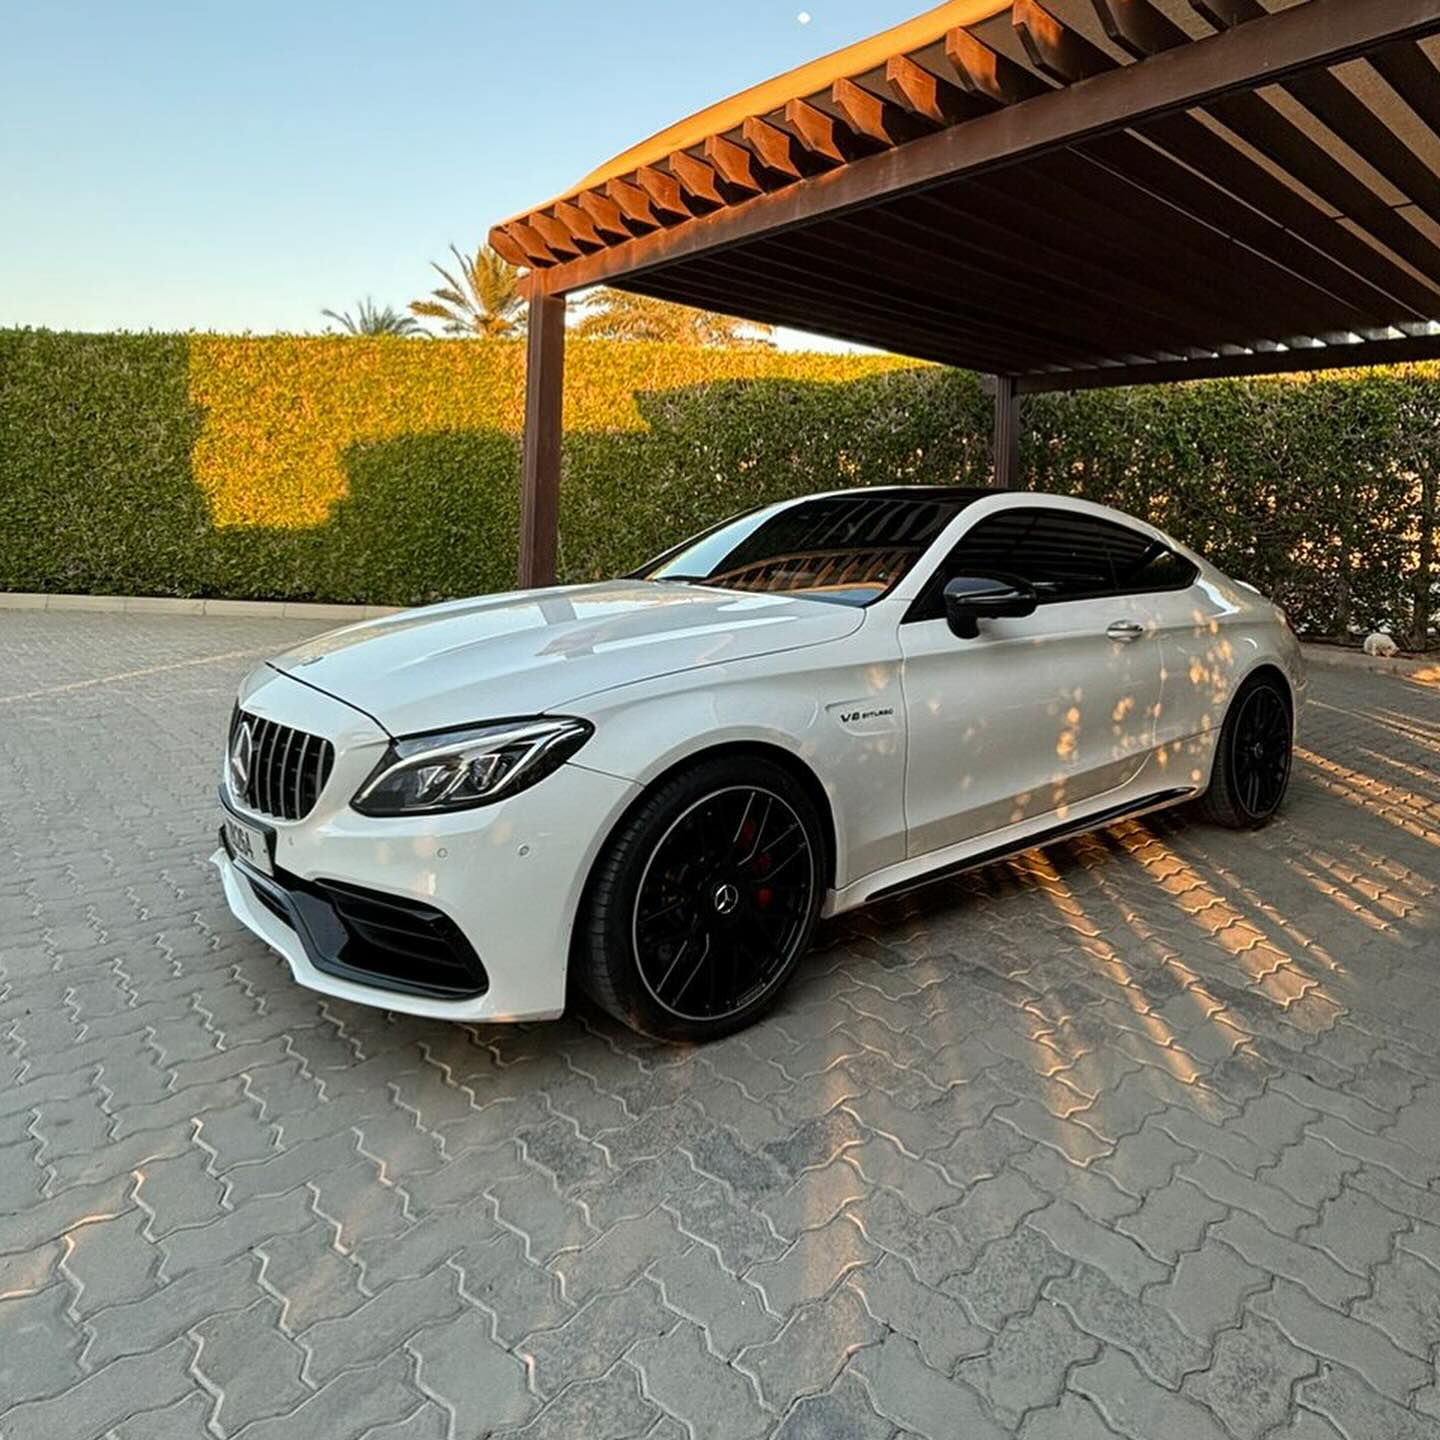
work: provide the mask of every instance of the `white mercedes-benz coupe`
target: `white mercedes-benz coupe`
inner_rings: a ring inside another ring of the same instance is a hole
[[[618,1018],[651,1036],[698,1042],[749,1024],[778,998],[818,919],[1039,844],[1193,799],[1207,819],[1242,828],[1264,825],[1283,802],[1306,681],[1299,646],[1279,608],[1149,525],[1087,501],[1025,493],[909,486],[842,491],[768,505],[724,522],[617,581],[470,598],[347,627],[303,644],[255,670],[242,685],[228,734],[218,866],[231,910],[315,991],[393,1010],[473,1022],[530,1020],[561,1015],[573,981]]]

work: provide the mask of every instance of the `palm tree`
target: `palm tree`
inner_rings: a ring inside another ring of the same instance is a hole
[[[518,269],[488,246],[481,246],[470,259],[465,256],[452,244],[450,249],[458,267],[455,274],[432,261],[432,268],[444,279],[445,285],[431,292],[431,297],[414,301],[408,306],[413,315],[440,320],[446,334],[479,336],[485,338],[510,338],[524,331]]]
[[[573,329],[576,336],[624,340],[647,340],[708,347],[734,348],[772,345],[773,327],[691,307],[605,287],[588,296],[587,309]]]
[[[404,337],[424,336],[425,332],[414,319],[397,311],[392,307],[377,308],[371,298],[367,297],[357,304],[354,317],[348,312],[339,312],[329,309],[322,309],[321,314],[337,323],[345,333],[354,336],[373,336],[388,335]]]

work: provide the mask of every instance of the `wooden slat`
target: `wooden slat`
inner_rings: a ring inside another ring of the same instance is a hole
[[[976,93],[968,92],[917,63],[904,54],[889,60],[886,67],[886,82],[900,103],[933,125],[941,126],[962,122],[994,108],[995,102]]]
[[[708,308],[764,324],[782,324],[801,330],[821,330],[828,336],[859,345],[895,349],[908,356],[941,364],[953,364],[953,346],[940,345],[926,337],[903,335],[901,330],[871,326],[854,317],[840,317],[822,322],[799,305],[774,304],[768,296],[765,300],[746,299],[733,294],[723,308],[717,303]],[[666,285],[660,271],[640,275],[627,275],[618,287],[678,303],[694,303],[687,292]]]
[[[934,248],[941,241],[975,261],[980,294],[1001,277],[1016,282],[1029,295],[1028,312],[1040,322],[1057,303],[1100,302],[1109,313],[1105,324],[1127,348],[1176,347],[1208,348],[1214,316],[1207,312],[1196,316],[1188,291],[1177,298],[1169,288],[1156,289],[1141,278],[1117,287],[1114,268],[1068,249],[1068,235],[1056,235],[1053,213],[1036,210],[1014,206],[1007,197],[950,186],[904,198],[887,209],[886,226],[903,226]]]
[[[937,189],[906,201],[905,210],[947,217],[952,232],[988,249],[996,267],[1029,274],[1036,289],[1036,308],[1043,312],[1046,288],[1060,277],[1091,288],[1118,309],[1121,303],[1146,320],[1150,335],[1171,336],[1173,343],[1209,348],[1214,341],[1244,341],[1246,335],[1229,332],[1237,317],[1204,285],[1175,283],[1176,269],[1167,264],[1163,241],[1154,245],[1148,260],[1134,247],[1118,249],[1111,229],[1091,235],[1084,232],[1089,222],[1064,223],[1064,205],[1052,201],[1044,185],[1026,188],[1023,175],[1007,177],[1002,172],[960,186]],[[1265,316],[1246,311],[1252,333],[1273,339],[1264,327]]]
[[[934,132],[935,127],[920,117],[846,79],[835,82],[831,92],[832,102],[843,110],[852,128],[860,134],[885,145],[899,145]]]
[[[568,202],[558,202],[554,207],[555,218],[563,224],[573,237],[583,245],[596,249],[603,248],[607,242],[600,234],[588,215],[575,204]]]
[[[657,215],[644,191],[637,186],[621,179],[613,179],[605,183],[605,195],[616,204],[628,228],[634,233],[641,234],[659,228],[663,222]]]
[[[1246,251],[1222,232],[1198,222],[1126,178],[1079,157],[1042,157],[1024,174],[1002,171],[977,181],[987,194],[1006,193],[1014,205],[1028,207],[1040,224],[1042,211],[1035,198],[1043,195],[1043,207],[1065,216],[1071,246],[1133,282],[1144,282],[1156,294],[1178,291],[1177,276],[1187,276],[1191,315],[1213,314],[1217,326],[1239,318],[1245,328],[1227,333],[1211,330],[1215,337],[1241,343],[1257,337],[1277,340],[1309,330],[1307,315],[1320,316],[1323,329],[1367,323],[1367,316],[1317,289],[1264,256]]]
[[[721,208],[729,202],[719,186],[719,178],[711,165],[683,151],[677,151],[670,155],[667,162],[670,172],[680,184],[686,196],[715,208]]]
[[[619,206],[613,199],[597,190],[585,190],[577,196],[577,204],[590,219],[598,232],[609,241],[629,240],[633,233],[626,224]]]
[[[560,221],[542,212],[535,212],[529,218],[529,223],[539,235],[549,251],[562,261],[575,258],[585,252],[583,248]]]
[[[1032,64],[1043,73],[1062,83],[1072,83],[1106,73],[1115,68],[1116,61],[1078,32],[1066,26],[1035,0],[1012,0],[1011,20]]]
[[[708,139],[705,146],[706,158],[728,185],[745,195],[759,195],[769,188],[763,178],[755,156],[748,150],[722,136],[713,136]]]
[[[1370,62],[1383,78],[1436,134],[1440,136],[1440,71],[1416,43],[1403,43],[1380,48],[1369,57]]]
[[[1440,276],[1440,249],[1386,205],[1344,166],[1258,94],[1236,93],[1217,97],[1206,109],[1242,138],[1363,227],[1422,272]],[[1112,58],[1055,19],[1034,0],[1017,0],[1011,15],[1034,62],[1057,80],[1073,83],[1121,68]],[[1320,97],[1330,111],[1351,129],[1361,125],[1367,132],[1357,140],[1375,139],[1373,128],[1357,118],[1356,112],[1369,113],[1352,95],[1352,106],[1333,94],[1336,87],[1350,95],[1329,73],[1318,69],[1286,79],[1287,90],[1299,86]],[[1418,159],[1405,170],[1440,210],[1440,194],[1425,188]],[[1228,8],[1244,26],[1255,23],[1256,18],[1242,5]],[[1392,144],[1385,151],[1394,160]]]
[[[533,266],[548,267],[556,264],[557,258],[549,249],[540,235],[533,227],[523,221],[511,221],[507,228],[510,236],[528,258],[528,263]]]
[[[1187,33],[1149,0],[1092,0],[1094,9],[1105,33],[1110,40],[1137,60],[1190,42]]]
[[[1190,0],[1192,9],[1218,29],[1224,29],[1261,18],[1265,15],[1265,8],[1256,0]]]
[[[949,31],[946,40],[946,55],[964,89],[999,106],[1008,106],[1049,93],[1052,87],[1021,65],[987,46],[962,27]]]
[[[498,225],[491,228],[488,238],[491,248],[510,264],[527,269],[531,263],[530,256],[505,226]]]
[[[801,179],[829,168],[835,163],[808,150],[792,133],[753,115],[743,122],[742,133],[745,142],[768,169],[792,180]]]
[[[755,287],[754,278],[737,280],[732,274],[718,274],[712,269],[713,257],[707,257],[705,264],[687,272],[684,277],[671,279],[662,273],[626,278],[624,288],[757,321],[813,330],[864,345],[885,345],[879,337],[891,331],[905,335],[904,354],[953,364],[958,332],[928,323],[913,328],[904,316],[879,317],[811,294],[787,294],[777,302],[773,295]],[[981,363],[1012,364],[990,359],[983,346],[975,352]]]
[[[635,181],[647,196],[657,214],[670,220],[688,220],[698,213],[704,213],[688,203],[678,180],[670,173],[653,166],[642,166],[635,171]]]
[[[861,136],[838,118],[801,98],[789,101],[785,110],[785,120],[802,144],[818,156],[832,164],[840,164],[876,152],[880,147],[878,143]]]

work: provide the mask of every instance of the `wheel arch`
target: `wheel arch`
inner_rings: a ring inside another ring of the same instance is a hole
[[[835,887],[838,863],[838,835],[833,805],[819,776],[800,756],[778,744],[752,739],[739,739],[714,743],[680,756],[649,779],[612,820],[595,849],[570,924],[567,964],[568,984],[573,986],[581,939],[596,877],[613,839],[654,792],[687,769],[712,760],[747,755],[765,759],[785,770],[804,790],[816,808],[820,822],[823,851],[822,883],[826,890]]]
[[[818,775],[804,759],[781,745],[758,739],[737,739],[717,742],[686,753],[647,780],[643,787],[614,819],[597,849],[591,868],[592,873],[609,844],[610,840],[655,791],[677,775],[694,766],[718,759],[748,755],[767,760],[785,770],[801,785],[814,805],[820,819],[824,848],[822,880],[827,888],[833,888],[836,882],[839,853],[839,839],[834,809],[827,790]]]
[[[1227,708],[1227,714],[1245,687],[1260,679],[1270,679],[1278,682],[1289,704],[1293,720],[1296,709],[1295,687],[1290,677],[1276,660],[1268,657],[1261,660],[1241,677]]]

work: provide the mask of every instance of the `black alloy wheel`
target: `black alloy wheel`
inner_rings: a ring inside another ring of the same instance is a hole
[[[1258,828],[1274,817],[1286,794],[1291,774],[1293,745],[1293,712],[1289,694],[1280,681],[1263,674],[1243,686],[1225,719],[1215,759],[1210,789],[1203,801],[1207,817],[1233,828]]]
[[[707,762],[667,783],[621,828],[592,881],[582,980],[601,1005],[638,1030],[667,1039],[713,1039],[751,1022],[775,1000],[809,941],[822,896],[821,841],[815,809],[804,789],[783,768],[768,761],[743,757]]]

